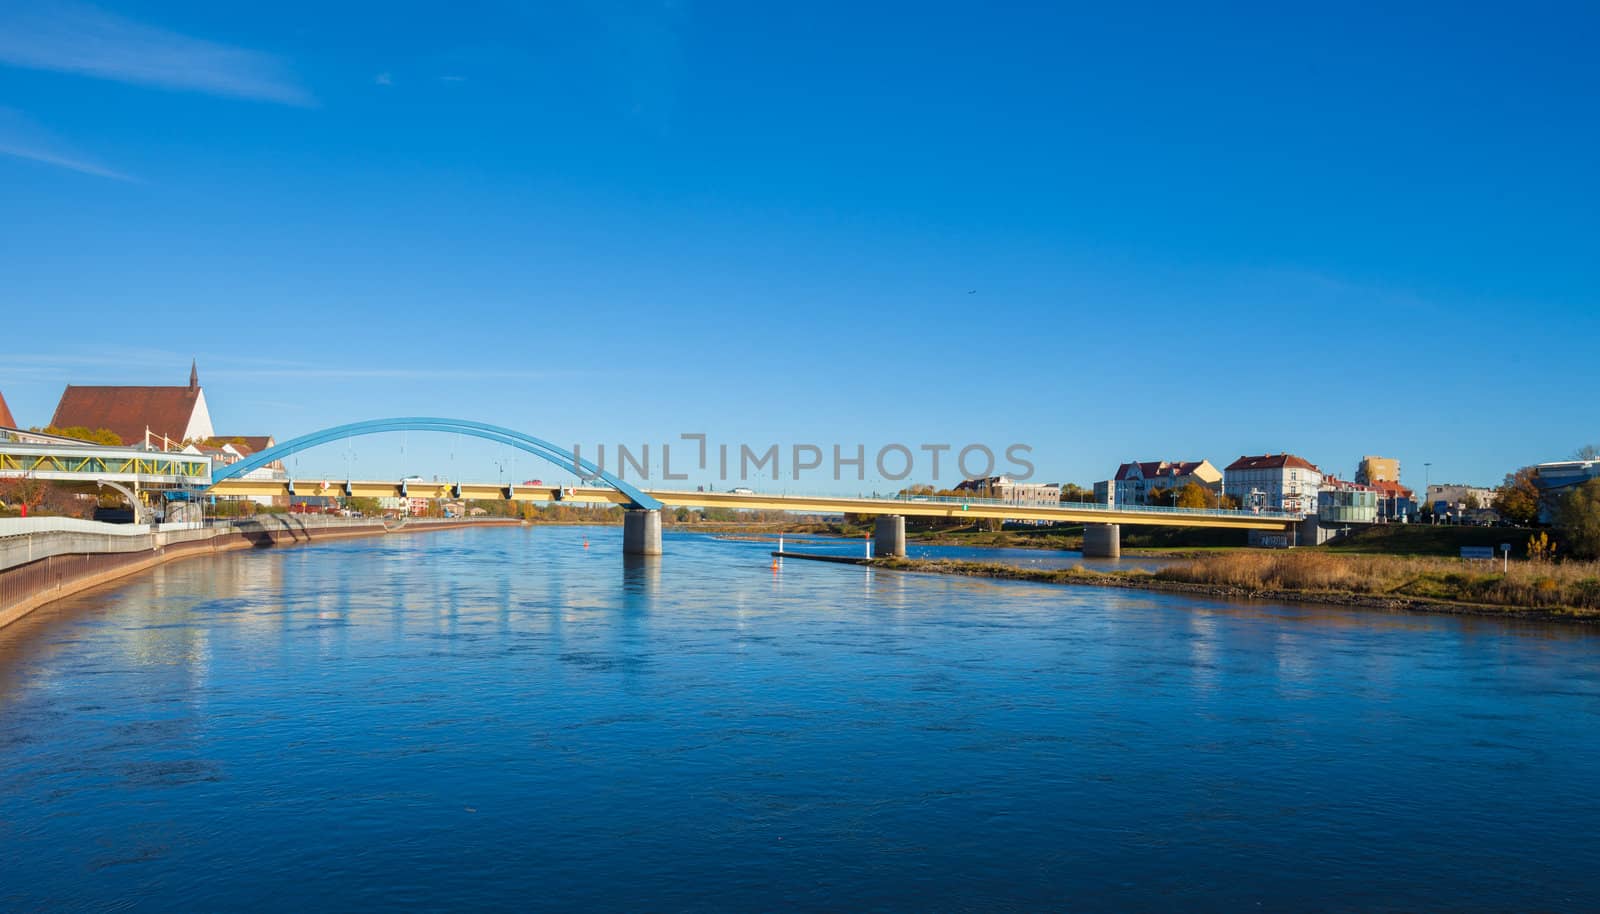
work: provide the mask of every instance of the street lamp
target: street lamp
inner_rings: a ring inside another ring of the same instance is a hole
[[[1428,500],[1431,495],[1431,462],[1425,462],[1425,475],[1424,504],[1428,504]],[[1437,519],[1431,505],[1429,505],[1429,512],[1430,523],[1436,523]]]

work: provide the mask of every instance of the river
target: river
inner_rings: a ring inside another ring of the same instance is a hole
[[[0,910],[789,909],[864,910],[1594,910],[1599,908],[1600,638],[1588,627],[1197,599],[1177,595],[897,573],[795,560],[773,570],[767,544],[668,532],[662,559],[624,561],[618,528],[533,527],[444,531],[185,560],[51,605],[0,633]]]

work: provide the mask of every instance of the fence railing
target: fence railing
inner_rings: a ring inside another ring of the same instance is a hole
[[[1259,517],[1274,519],[1299,519],[1301,515],[1279,511],[1245,509],[1199,508],[1134,505],[1109,505],[1098,502],[1055,502],[1031,503],[1026,501],[996,498],[929,495],[896,494],[887,496],[875,496],[878,500],[923,503],[977,504],[987,506],[1011,506],[1029,508],[1053,508],[1121,513],[1179,514],[1198,516]]]

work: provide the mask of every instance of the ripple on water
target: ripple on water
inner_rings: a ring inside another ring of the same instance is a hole
[[[660,562],[623,565],[616,529],[501,528],[267,550],[184,563],[58,604],[0,633],[0,909],[242,909],[260,905],[313,909],[577,908],[1050,909],[1120,910],[1217,909],[1600,909],[1600,852],[1587,837],[1600,813],[1593,785],[1600,742],[1600,642],[1589,630],[941,578],[793,562],[773,573],[766,543],[673,535]]]

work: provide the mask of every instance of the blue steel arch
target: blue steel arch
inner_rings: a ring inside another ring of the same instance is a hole
[[[631,500],[630,507],[649,510],[660,510],[662,503],[640,490],[576,455],[547,441],[510,429],[474,421],[429,417],[403,417],[364,421],[333,427],[301,436],[257,453],[246,459],[215,471],[212,478],[213,484],[242,475],[303,450],[350,437],[397,431],[426,431],[460,433],[517,448],[545,459],[559,466],[581,471],[588,478],[597,478]]]

